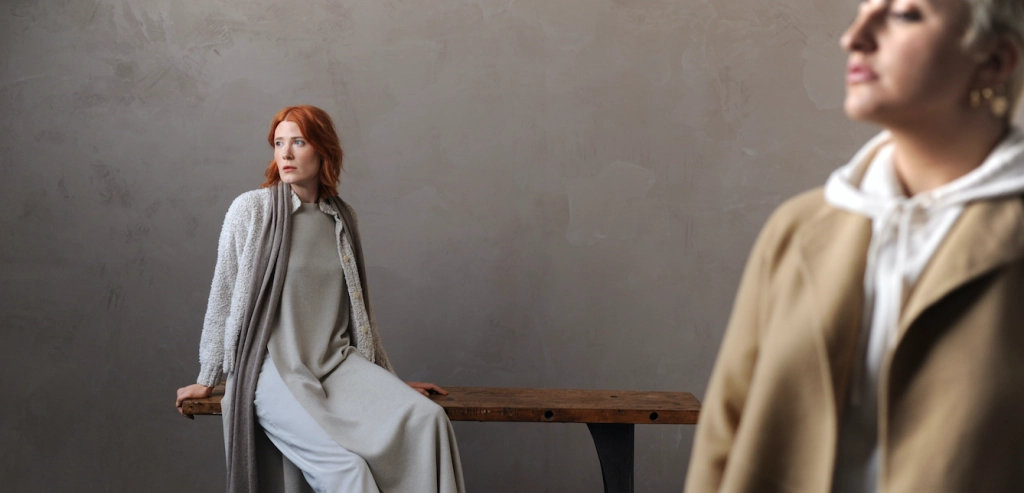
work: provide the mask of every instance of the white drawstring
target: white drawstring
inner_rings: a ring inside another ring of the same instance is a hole
[[[873,370],[880,367],[881,359],[894,348],[898,340],[898,327],[901,314],[909,294],[910,272],[911,239],[915,214],[928,212],[915,200],[895,199],[872,211],[873,231],[874,237],[869,246],[864,280],[866,293],[871,298],[865,300],[867,319],[862,322],[862,342],[866,350],[867,365],[855,365],[853,403],[859,405],[862,401],[861,397],[867,390],[869,376],[873,387],[877,376]],[[869,314],[874,314],[879,307],[882,312],[880,323],[881,334],[873,334],[870,329],[876,321]],[[893,265],[889,268],[879,268],[879,262],[886,262],[882,255],[887,248],[892,248]],[[875,306],[880,303],[886,306]]]
[[[893,200],[880,207],[870,207],[868,212],[871,217],[874,237],[870,243],[867,255],[864,279],[865,293],[870,297],[865,300],[865,314],[874,313],[876,303],[886,303],[888,297],[879,297],[876,289],[877,279],[880,270],[878,266],[883,248],[887,246],[894,235],[900,237],[897,233],[902,223],[899,219],[902,206],[901,201]],[[860,405],[867,389],[870,365],[861,365],[857,364],[854,370],[853,380],[854,390],[851,394],[852,403]],[[865,349],[867,357],[878,352],[873,350],[875,339],[871,337],[870,328],[873,322],[872,317],[868,316],[861,324],[861,347]],[[886,322],[885,332],[890,332]]]

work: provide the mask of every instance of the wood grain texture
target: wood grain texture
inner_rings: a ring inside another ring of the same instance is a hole
[[[685,392],[510,388],[447,387],[448,396],[432,395],[431,399],[443,407],[452,421],[544,422],[577,423],[683,424],[696,424],[701,404],[692,394]],[[217,415],[221,413],[220,404],[225,389],[222,382],[207,399],[186,400],[182,405],[186,414],[199,415]]]

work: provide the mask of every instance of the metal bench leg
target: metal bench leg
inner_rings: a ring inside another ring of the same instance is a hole
[[[588,423],[587,425],[594,441],[600,461],[605,493],[634,493],[634,424],[620,424]]]

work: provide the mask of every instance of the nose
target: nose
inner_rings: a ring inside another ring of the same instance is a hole
[[[876,32],[881,18],[880,14],[887,6],[887,2],[868,1],[860,4],[857,16],[841,37],[840,44],[845,51],[852,52],[871,52],[877,49]]]
[[[282,147],[282,158],[289,160],[293,158],[293,144],[287,141]]]

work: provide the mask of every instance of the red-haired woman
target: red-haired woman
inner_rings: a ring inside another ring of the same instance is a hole
[[[425,397],[431,391],[445,394],[444,390],[430,383],[402,382],[394,374],[379,339],[366,285],[366,271],[354,214],[337,192],[343,154],[331,119],[323,110],[308,105],[284,108],[274,118],[267,138],[275,153],[262,188],[242,194],[229,207],[220,237],[217,262],[200,345],[201,371],[196,383],[178,390],[176,404],[180,412],[183,399],[207,397],[223,374],[229,381],[223,403],[229,492],[304,491],[302,476],[315,492],[391,493],[464,492],[462,471],[453,430],[442,408]]]

